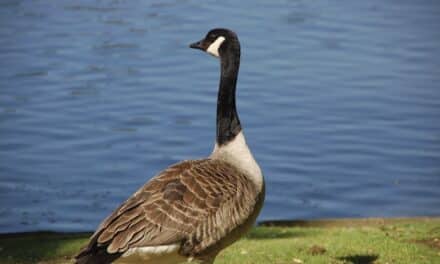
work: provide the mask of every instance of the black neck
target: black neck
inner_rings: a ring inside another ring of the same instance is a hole
[[[229,45],[222,50],[220,54],[221,64],[221,73],[217,105],[217,130],[216,141],[219,146],[226,144],[234,138],[242,130],[236,108],[236,101],[235,97],[236,85],[240,61],[240,48],[238,42],[234,43],[228,43]]]

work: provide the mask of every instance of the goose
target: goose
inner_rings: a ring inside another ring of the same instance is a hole
[[[203,39],[190,45],[190,48],[202,50],[220,59],[221,70],[218,94],[216,124],[216,141],[211,155],[204,159],[183,161],[167,168],[154,177],[129,198],[101,223],[86,245],[75,258],[77,264],[134,263],[179,263],[191,261],[206,264],[213,263],[219,252],[243,236],[254,224],[263,204],[265,193],[265,187],[263,175],[246,142],[237,112],[235,95],[240,59],[240,44],[237,36],[233,31],[221,28],[210,30]]]

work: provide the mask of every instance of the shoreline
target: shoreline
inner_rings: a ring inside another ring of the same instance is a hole
[[[311,219],[274,220],[266,220],[257,222],[256,227],[283,227],[320,228],[343,227],[373,227],[396,224],[408,224],[418,222],[425,222],[440,221],[440,216],[418,216],[416,217],[380,217],[346,218],[333,218]],[[74,237],[76,236],[81,237],[90,235],[95,231],[88,231],[68,232],[45,230],[40,230],[38,231],[10,232],[11,233],[0,233],[0,238],[12,238],[23,237],[29,235],[36,236],[40,235],[45,237],[50,236],[63,236]]]
[[[346,218],[328,218],[316,219],[304,220],[300,219],[296,220],[267,220],[259,222],[257,226],[267,226],[290,227],[319,227],[323,228],[328,227],[364,227],[380,226],[392,224],[405,224],[417,222],[427,222],[438,221],[440,220],[440,216],[418,216],[416,217],[380,217]]]

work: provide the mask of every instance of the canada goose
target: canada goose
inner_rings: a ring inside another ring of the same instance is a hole
[[[190,45],[191,48],[199,49],[221,59],[221,72],[217,108],[217,125],[216,142],[212,154],[206,159],[184,161],[169,167],[150,180],[102,222],[90,239],[89,243],[76,257],[76,264],[92,263],[97,264],[112,263],[179,263],[192,260],[202,263],[212,263],[219,252],[241,237],[254,224],[264,201],[265,189],[263,175],[246,143],[236,109],[235,94],[240,58],[240,44],[235,33],[226,29],[212,29],[202,40]]]

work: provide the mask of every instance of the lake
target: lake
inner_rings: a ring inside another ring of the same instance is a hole
[[[215,133],[215,112],[219,73],[219,62],[210,56],[188,48],[188,44],[202,38],[213,27],[227,27],[237,32],[241,41],[242,59],[237,91],[238,108],[248,143],[265,174],[267,186],[266,204],[258,220],[281,219],[311,219],[329,217],[416,216],[439,216],[440,209],[440,2],[431,0],[348,1],[177,1],[28,1],[6,0],[0,2],[0,233],[37,230],[76,231],[94,230],[101,220],[156,173],[179,160],[206,157],[212,151]]]

